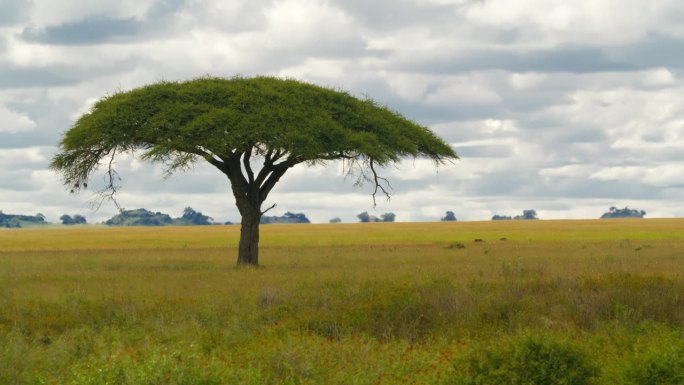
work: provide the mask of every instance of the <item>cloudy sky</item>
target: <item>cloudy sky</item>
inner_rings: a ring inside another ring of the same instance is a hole
[[[372,0],[0,0],[0,209],[6,213],[43,213],[54,223],[64,213],[85,215],[91,222],[105,220],[117,211],[110,203],[92,212],[89,194],[69,195],[47,166],[64,131],[101,96],[161,80],[182,80],[204,75],[225,76],[262,74],[296,78],[370,97],[433,129],[456,149],[462,160],[436,170],[430,162],[410,159],[384,172],[392,181],[394,196],[373,208],[370,186],[354,187],[354,181],[345,179],[340,163],[317,168],[297,167],[285,175],[268,200],[278,205],[272,213],[303,212],[315,222],[325,222],[337,216],[350,223],[361,210],[377,215],[391,210],[399,221],[437,220],[449,209],[461,220],[488,220],[494,214],[514,215],[535,208],[541,218],[597,218],[611,206],[644,209],[650,217],[684,216],[684,23],[684,2],[677,0]],[[225,176],[205,165],[164,180],[161,170],[131,158],[119,161],[124,187],[118,199],[124,208],[145,208],[178,216],[186,205],[222,221],[239,219]]]

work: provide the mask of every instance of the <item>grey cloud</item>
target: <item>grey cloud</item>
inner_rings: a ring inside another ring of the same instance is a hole
[[[684,62],[682,54],[684,51],[684,39],[656,34],[652,34],[640,42],[632,45],[606,48],[605,52],[612,58],[619,61],[629,63],[640,68],[667,67],[680,70],[684,69]]]
[[[538,129],[530,130],[525,134],[530,139],[543,143],[555,143],[559,145],[569,146],[574,144],[597,143],[603,142],[607,139],[607,135],[603,129],[577,126],[561,125],[536,128]],[[551,148],[555,151],[557,148]]]
[[[480,196],[488,196],[504,194],[514,200],[524,198],[568,198],[635,199],[651,199],[655,197],[660,197],[663,193],[663,189],[653,186],[646,185],[633,180],[617,181],[606,181],[583,178],[566,178],[562,177],[544,178],[538,176],[534,170],[528,169],[516,171],[506,170],[484,175],[478,181],[470,181],[465,187],[465,195]]]
[[[5,89],[14,89],[44,87],[56,87],[73,85],[85,80],[91,80],[98,77],[119,73],[125,73],[141,65],[142,58],[113,58],[100,64],[100,66],[91,66],[87,67],[83,66],[79,63],[75,63],[68,65],[63,64],[47,66],[19,66],[12,64],[3,64],[0,73],[0,90]]]
[[[51,26],[35,27],[25,27],[19,37],[26,41],[54,45],[92,45],[106,43],[116,43],[129,42],[147,39],[158,36],[166,31],[172,31],[175,25],[174,18],[175,13],[182,10],[187,5],[185,0],[161,0],[154,3],[147,11],[143,20],[132,18],[114,18],[103,16],[98,16]]]
[[[147,13],[148,18],[155,19],[179,11],[183,9],[187,6],[188,0],[159,0],[154,2],[152,6],[149,9]]]
[[[34,180],[29,177],[27,177],[27,173],[30,174],[30,171],[24,170],[15,170],[3,174],[0,180],[0,191],[4,190],[11,191],[16,191],[23,192],[34,191],[42,186],[38,183]]]
[[[662,132],[649,132],[641,135],[641,139],[647,142],[663,142],[665,139],[665,134]]]
[[[13,134],[9,133],[0,133],[0,150],[4,149],[23,148],[37,146],[48,146],[55,145],[59,139],[59,133],[56,131],[51,133],[32,131],[28,132],[21,132]]]
[[[417,4],[415,1],[403,0],[396,0],[391,2],[356,0],[337,1],[337,5],[343,9],[368,29],[379,30],[390,30],[399,27],[405,28],[414,25],[422,25],[426,19],[433,21],[440,20],[444,22],[456,19],[456,12],[454,6],[440,5]]]
[[[188,2],[181,7],[182,0],[172,0],[172,2],[178,3],[178,7],[188,12],[194,16],[197,21],[203,24],[209,24],[218,29],[225,32],[230,33],[265,30],[268,26],[266,14],[265,10],[272,5],[273,1],[269,0],[255,1],[243,1],[233,0],[231,6],[236,6],[238,10],[230,14],[218,13],[206,6],[204,2]],[[150,12],[150,18],[156,12],[154,7]]]
[[[500,145],[470,145],[468,146],[459,146],[457,150],[460,157],[463,158],[505,158],[509,157],[513,154],[512,150],[510,146]]]
[[[37,67],[27,68],[10,65],[3,65],[0,75],[0,89],[5,88],[17,88],[41,86],[60,86],[74,83],[78,81],[83,75],[79,73],[72,68],[56,66],[50,67]]]
[[[0,3],[0,26],[5,25],[12,25],[24,20],[28,13],[29,8],[30,4],[29,1],[15,0],[2,0]]]
[[[119,19],[105,18],[93,18],[64,24],[55,26],[50,26],[38,29],[33,27],[24,29],[20,35],[21,38],[27,41],[47,44],[62,45],[88,45],[122,40],[138,34],[144,29],[145,23],[132,18]]]
[[[457,73],[476,70],[502,70],[522,73],[527,72],[556,72],[585,73],[611,71],[627,71],[642,68],[633,63],[613,57],[600,48],[578,47],[559,47],[554,49],[534,50],[527,51],[506,49],[499,49],[471,50],[460,52],[455,52],[450,55],[439,54],[435,57],[422,58],[418,57],[405,58],[397,60],[396,68],[421,73]]]

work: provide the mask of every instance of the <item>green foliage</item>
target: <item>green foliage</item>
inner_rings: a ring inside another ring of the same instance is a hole
[[[154,213],[143,208],[139,209],[124,211],[108,220],[104,222],[106,225],[113,226],[157,226],[172,225],[174,220],[169,215],[158,212]]]
[[[193,348],[174,352],[154,351],[141,358],[132,357],[127,355],[107,357],[84,365],[79,365],[73,369],[72,380],[67,384],[72,385],[207,385],[219,385],[224,384],[222,374],[224,370],[214,363],[206,362],[206,358],[199,355]]]
[[[72,217],[70,215],[64,214],[59,218],[62,222],[63,225],[69,225],[86,224],[87,222],[86,218],[82,216],[77,214]]]
[[[183,225],[208,225],[212,224],[213,219],[201,213],[196,211],[190,207],[186,207],[183,212],[182,216],[174,221],[174,224]]]
[[[364,211],[364,212],[358,214],[357,217],[358,219],[359,217],[360,222],[365,223],[371,222],[371,216],[367,213],[369,212]]]
[[[110,226],[169,226],[173,225],[180,226],[211,225],[213,219],[189,207],[186,207],[181,218],[171,218],[168,214],[164,214],[159,212],[152,212],[145,209],[139,209],[123,211],[110,219],[103,223]]]
[[[478,372],[483,376],[500,367],[512,372],[521,368],[552,368],[554,373],[581,373],[581,363],[602,369],[592,380],[594,384],[621,385],[682,383],[682,322],[684,318],[684,265],[680,262],[684,241],[684,222],[681,218],[643,221],[540,221],[403,223],[285,226],[264,226],[264,251],[270,267],[262,269],[230,269],[222,250],[226,243],[237,244],[239,227],[212,226],[123,229],[92,227],[0,231],[0,384],[93,384],[97,383],[178,384],[473,384]],[[467,248],[446,247],[458,241]],[[635,246],[650,245],[636,254]]]
[[[677,339],[668,343],[652,347],[645,352],[637,354],[628,362],[625,369],[624,376],[621,381],[624,385],[679,385],[684,384],[684,343],[681,339]]]
[[[375,222],[394,222],[396,218],[396,214],[390,212],[382,214],[379,218],[374,215],[371,215],[367,212],[363,212],[358,214],[357,217],[362,223]]]
[[[287,212],[282,216],[262,216],[260,220],[260,224],[275,224],[279,223],[284,224],[307,223],[311,223],[304,213],[297,213]]]
[[[622,209],[619,209],[615,207],[610,207],[609,211],[605,213],[600,217],[601,219],[624,218],[643,218],[646,214],[645,210],[630,209],[626,207]]]
[[[39,213],[34,216],[26,215],[21,215],[5,214],[0,210],[0,227],[13,228],[19,228],[24,226],[43,225],[48,224],[45,220],[45,216]]]
[[[529,336],[515,338],[501,345],[487,347],[475,352],[469,357],[466,373],[455,383],[473,385],[584,385],[591,384],[598,371],[596,367],[589,363],[587,356],[570,343],[547,334],[546,336]]]
[[[214,160],[248,152],[263,156],[277,152],[285,156],[293,164],[304,162],[312,163],[334,159],[344,159],[362,162],[371,160],[379,165],[395,162],[406,156],[423,156],[441,162],[457,157],[452,148],[427,129],[370,100],[360,100],[346,93],[298,81],[266,77],[238,78],[201,78],[184,82],[161,82],[125,92],[116,93],[101,99],[67,131],[60,144],[60,152],[52,159],[51,167],[61,173],[67,186],[75,191],[87,185],[88,178],[104,159],[123,151],[143,150],[143,158],[166,163],[169,172],[184,168],[198,159]]]
[[[523,214],[514,216],[514,217],[502,215],[494,215],[491,220],[535,220],[539,219],[537,216],[536,210],[523,210]]]

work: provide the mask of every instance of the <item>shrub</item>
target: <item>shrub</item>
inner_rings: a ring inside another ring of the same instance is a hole
[[[623,383],[631,385],[679,385],[684,384],[684,343],[680,343],[675,345],[665,344],[659,345],[644,353],[639,354],[627,364],[625,371],[625,377]]]
[[[570,343],[552,338],[525,337],[515,339],[501,345],[477,350],[467,359],[464,376],[458,380],[457,384],[481,385],[583,385],[592,383],[592,379],[597,373],[597,369],[589,363],[585,355]]]

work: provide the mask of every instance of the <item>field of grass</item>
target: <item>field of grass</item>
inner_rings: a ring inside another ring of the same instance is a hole
[[[560,384],[684,384],[684,219],[651,219],[639,220],[462,222],[450,223],[382,223],[322,225],[270,225],[262,227],[261,269],[234,269],[239,228],[234,226],[155,228],[87,228],[13,229],[0,231],[0,384]]]

